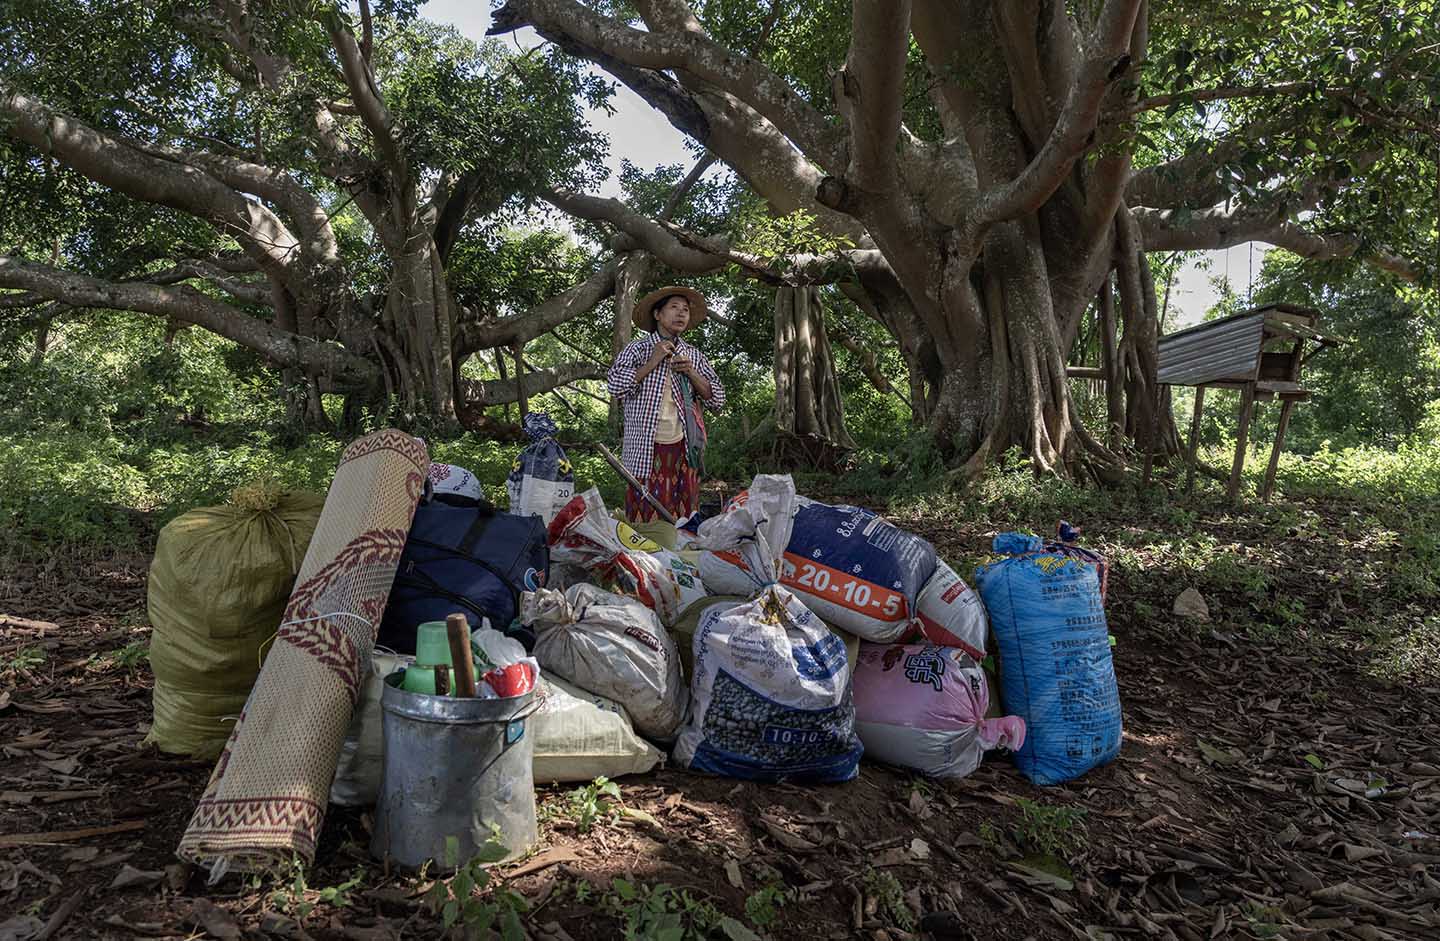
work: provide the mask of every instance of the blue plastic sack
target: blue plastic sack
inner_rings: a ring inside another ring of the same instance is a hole
[[[975,581],[990,618],[1001,663],[1001,682],[1005,709],[1026,719],[1026,742],[1012,757],[1017,767],[1036,785],[1060,784],[1112,760],[1119,752],[1122,734],[1121,711],[1097,569],[1092,563],[1045,550],[1039,537],[1007,532],[995,537],[992,550],[1007,557],[978,567]]]
[[[506,485],[510,503],[510,512],[522,516],[538,515],[548,524],[558,510],[574,496],[574,476],[570,461],[556,439],[559,427],[544,412],[531,412],[524,417],[522,426],[531,442],[518,455],[507,478]]]

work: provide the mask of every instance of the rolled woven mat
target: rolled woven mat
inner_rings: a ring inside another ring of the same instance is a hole
[[[368,666],[376,633],[430,463],[423,442],[395,430],[385,430],[354,441],[343,454],[272,648],[176,851],[181,858],[209,868],[213,882],[229,871],[250,871],[299,857],[311,863],[342,744]]]

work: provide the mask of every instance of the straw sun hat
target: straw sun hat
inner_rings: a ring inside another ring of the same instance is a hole
[[[672,295],[682,295],[690,304],[690,318],[686,329],[693,328],[704,320],[708,312],[704,298],[699,292],[684,286],[669,285],[651,292],[639,300],[634,307],[632,318],[636,326],[645,331],[653,331],[655,327],[655,307],[663,299]]]

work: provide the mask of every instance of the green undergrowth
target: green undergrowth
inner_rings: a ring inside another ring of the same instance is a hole
[[[325,492],[345,443],[332,437],[317,434],[291,444],[259,432],[228,437],[215,435],[175,435],[163,441],[129,440],[119,435],[48,427],[23,433],[0,433],[0,555],[16,558],[44,557],[59,552],[90,554],[112,551],[148,551],[160,526],[191,508],[222,503],[235,487],[260,478],[285,487]],[[431,459],[459,464],[475,472],[492,501],[506,505],[504,481],[521,445],[483,440],[468,434],[452,440],[430,443]],[[598,485],[611,505],[623,498],[623,491],[599,455],[578,452],[572,456],[579,488]]]
[[[960,575],[970,578],[996,532],[1019,530],[1050,536],[1063,518],[1083,527],[1085,543],[1104,552],[1112,562],[1109,609],[1116,634],[1145,630],[1226,636],[1304,648],[1322,645],[1354,651],[1367,671],[1390,680],[1440,675],[1440,620],[1432,614],[1440,600],[1440,433],[1416,436],[1391,450],[1359,446],[1283,456],[1275,501],[1265,506],[1255,496],[1268,456],[1257,449],[1248,462],[1243,499],[1237,507],[1225,500],[1224,481],[1201,472],[1192,495],[1183,494],[1183,466],[1159,466],[1148,489],[1135,480],[1111,490],[1035,475],[1019,453],[1008,454],[984,479],[960,490],[947,487],[936,463],[915,452],[906,458],[863,451],[857,468],[846,474],[796,474],[797,488],[803,494],[870,505],[928,536]],[[139,434],[54,424],[0,432],[0,558],[92,557],[117,551],[149,552],[159,526],[190,508],[222,502],[237,485],[256,479],[324,492],[344,443],[320,434],[295,441],[229,426]],[[492,499],[505,506],[504,479],[521,445],[465,436],[429,442],[433,459],[461,464],[475,473]],[[572,450],[578,489],[598,485],[609,506],[619,506],[623,486],[594,451]],[[1185,587],[1196,587],[1211,605],[1212,619],[1203,625],[1180,620],[1170,612],[1175,596]],[[742,464],[730,439],[717,437],[712,467],[734,469]],[[1229,447],[1202,450],[1202,461],[1214,469],[1228,467]],[[748,481],[727,477],[731,493]],[[600,433],[592,429],[572,436],[586,441]]]

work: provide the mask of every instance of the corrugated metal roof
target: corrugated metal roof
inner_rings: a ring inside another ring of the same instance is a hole
[[[1158,378],[1161,383],[1189,385],[1220,381],[1240,381],[1253,379],[1257,372],[1262,345],[1265,318],[1263,311],[1250,311],[1192,327],[1161,338],[1158,342]]]

